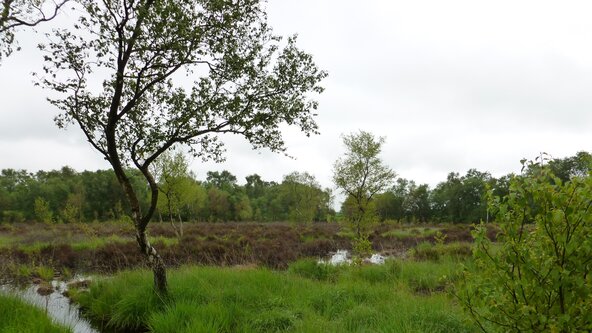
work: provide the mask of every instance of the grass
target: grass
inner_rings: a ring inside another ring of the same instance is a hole
[[[152,277],[150,272],[142,270],[124,271],[110,278],[95,280],[88,291],[73,292],[72,296],[85,310],[91,320],[111,330],[138,330],[147,329],[152,332],[413,332],[471,332],[475,331],[461,310],[442,289],[446,281],[455,274],[458,266],[451,262],[410,262],[392,261],[382,266],[351,267],[347,266],[331,267],[308,260],[292,263],[287,271],[281,272],[258,268],[238,268],[186,267],[171,271],[169,275],[170,293],[166,300],[159,299],[152,290]]]
[[[14,244],[14,237],[0,235],[0,248],[7,247],[8,247],[13,244]]]
[[[403,239],[415,237],[428,237],[436,234],[436,232],[440,230],[439,228],[425,227],[414,227],[410,228],[393,229],[385,232],[380,235],[385,238],[390,238]]]
[[[13,296],[9,295],[0,294],[0,333],[34,333],[38,332],[49,333],[62,333],[71,332],[71,330],[65,327],[52,323],[43,311],[31,305],[25,303]]]
[[[409,250],[409,255],[416,260],[421,260],[438,261],[442,259],[444,260],[463,261],[472,255],[471,244],[466,242],[454,242],[446,244],[434,244],[424,241]]]

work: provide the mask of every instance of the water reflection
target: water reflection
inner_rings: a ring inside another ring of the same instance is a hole
[[[71,328],[74,333],[99,333],[99,331],[93,328],[88,321],[80,317],[79,309],[77,305],[71,304],[68,298],[63,295],[67,288],[67,284],[62,281],[52,281],[52,286],[54,290],[46,296],[42,296],[39,292],[40,285],[32,285],[24,289],[17,288],[10,285],[4,285],[0,286],[0,291],[4,293],[9,293],[18,296],[23,300],[44,310],[51,319],[55,322]]]

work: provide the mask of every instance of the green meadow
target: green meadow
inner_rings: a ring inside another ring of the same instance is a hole
[[[472,332],[476,330],[447,291],[450,286],[459,276],[461,265],[450,257],[437,261],[391,260],[382,265],[348,266],[332,266],[309,259],[297,260],[284,272],[255,267],[184,267],[169,271],[170,292],[166,298],[160,298],[153,290],[152,272],[144,270],[124,271],[109,277],[95,279],[88,290],[72,291],[72,298],[83,307],[86,316],[102,330],[113,331],[186,332]]]

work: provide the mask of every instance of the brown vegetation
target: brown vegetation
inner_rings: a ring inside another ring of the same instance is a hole
[[[259,265],[277,269],[286,268],[289,263],[304,257],[325,257],[339,249],[351,249],[351,234],[336,224],[324,223],[302,224],[274,223],[208,223],[186,224],[183,238],[177,239],[174,231],[169,224],[157,223],[151,225],[149,232],[168,266],[192,264],[228,266],[243,265]],[[3,273],[13,273],[20,266],[48,266],[58,271],[111,273],[119,270],[144,266],[144,261],[133,239],[133,228],[127,224],[107,223],[67,224],[58,225],[24,224],[0,225],[0,236],[9,242],[0,243],[0,267],[10,267]],[[401,254],[423,242],[434,243],[434,233],[417,231],[417,225],[397,225],[385,224],[376,227],[370,236],[374,250],[387,255]],[[421,225],[422,230],[437,228],[445,236],[445,242],[471,242],[470,225]],[[397,231],[409,236],[388,237]],[[495,237],[496,230],[492,225],[489,236]]]

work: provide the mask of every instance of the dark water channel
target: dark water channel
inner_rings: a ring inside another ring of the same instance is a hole
[[[80,316],[80,312],[78,306],[71,303],[67,297],[63,295],[68,288],[67,284],[62,281],[53,280],[52,283],[53,291],[45,296],[41,295],[39,291],[40,285],[31,285],[25,288],[19,288],[9,284],[0,285],[0,292],[17,296],[24,301],[37,307],[45,311],[50,318],[55,322],[70,328],[75,333],[99,333],[99,331],[91,326],[90,322]],[[80,281],[78,278],[73,281]]]

